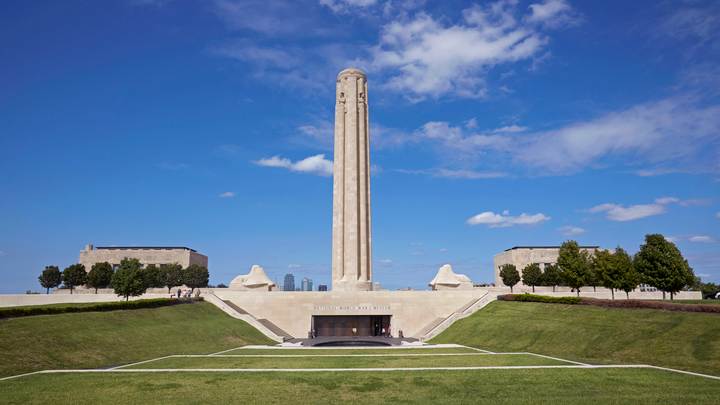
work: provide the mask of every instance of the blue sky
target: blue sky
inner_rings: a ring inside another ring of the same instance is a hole
[[[124,0],[47,2],[3,1],[0,11],[0,292],[39,290],[36,277],[46,264],[74,264],[83,245],[186,245],[210,256],[211,283],[227,282],[259,263],[276,281],[289,271],[322,284],[330,282],[332,125],[335,74],[350,65],[368,72],[371,138],[374,279],[389,288],[424,287],[444,262],[478,282],[492,282],[492,255],[512,246],[558,244],[567,239],[636,252],[646,233],[662,233],[676,242],[695,270],[704,279],[720,283],[720,5],[713,1],[569,1],[554,0],[478,2],[442,1],[323,0],[316,2]]]

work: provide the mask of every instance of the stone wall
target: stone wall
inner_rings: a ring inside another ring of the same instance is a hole
[[[156,265],[178,263],[184,268],[192,264],[208,267],[208,257],[187,248],[174,248],[170,249],[166,248],[139,248],[113,249],[95,248],[91,245],[87,245],[85,249],[80,252],[79,259],[79,263],[85,266],[86,271],[90,271],[93,264],[103,262],[107,262],[113,265],[119,265],[122,259],[127,258],[132,258],[137,259],[144,265],[152,264]]]

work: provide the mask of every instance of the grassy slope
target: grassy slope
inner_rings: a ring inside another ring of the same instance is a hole
[[[267,344],[272,342],[255,329],[244,322],[233,319],[207,302],[162,308],[48,315],[0,320],[0,376],[4,376],[43,369],[107,367],[172,354],[205,354],[247,344]]]
[[[261,368],[265,369],[280,368],[352,368],[435,367],[512,366],[543,365],[567,365],[567,363],[541,357],[526,355],[500,355],[473,354],[465,356],[403,356],[381,357],[332,357],[328,356],[310,357],[232,357],[168,358],[141,364],[129,368],[140,369],[203,368]]]
[[[206,403],[218,404],[285,403],[322,404],[335,403],[404,403],[543,404],[575,404],[591,402],[595,404],[665,404],[716,404],[720,381],[655,370],[625,369],[547,369],[543,370],[500,370],[466,371],[315,373],[214,373],[111,374],[88,374],[36,375],[8,381],[0,382],[0,397],[3,403],[13,404],[58,403],[78,404],[123,403],[163,404]]]
[[[720,375],[720,316],[713,314],[674,312],[656,310],[605,308],[586,306],[496,301],[472,316],[457,322],[431,342],[436,343],[456,343],[496,351],[526,351],[597,363],[643,363]]]

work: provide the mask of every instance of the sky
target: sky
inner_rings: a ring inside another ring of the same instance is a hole
[[[313,279],[315,284],[330,284],[334,86],[337,72],[352,65],[367,72],[370,122],[373,278],[387,288],[424,288],[445,262],[477,283],[493,281],[492,256],[516,245],[558,245],[566,240],[636,252],[647,233],[661,233],[677,245],[702,280],[720,282],[720,3],[713,1],[576,1],[566,0],[498,1],[346,0],[290,1],[71,0],[67,1],[0,1],[0,293],[40,291],[37,277],[46,264],[64,267],[76,262],[83,245],[186,245],[208,256],[212,284],[225,283],[257,263],[279,282],[287,272]]]

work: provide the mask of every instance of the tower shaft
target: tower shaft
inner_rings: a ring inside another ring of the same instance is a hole
[[[367,83],[366,76],[362,71],[355,69],[346,69],[339,73],[336,85],[336,100],[334,142],[333,191],[333,229],[332,262],[332,284],[334,290],[372,290],[371,247],[370,176],[367,95]]]

